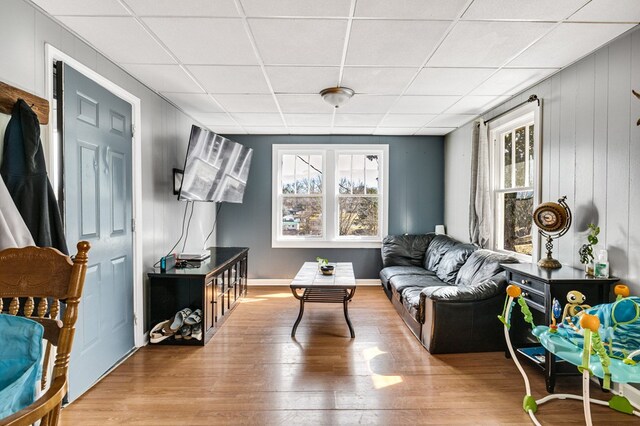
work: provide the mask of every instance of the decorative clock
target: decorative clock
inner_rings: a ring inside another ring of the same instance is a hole
[[[562,266],[559,261],[552,257],[553,239],[561,237],[569,230],[572,220],[571,210],[566,203],[566,196],[562,196],[557,203],[553,202],[548,202],[540,204],[533,212],[533,218],[534,222],[539,229],[539,233],[547,240],[545,245],[546,251],[546,257],[539,260],[538,265],[543,268],[556,269]]]

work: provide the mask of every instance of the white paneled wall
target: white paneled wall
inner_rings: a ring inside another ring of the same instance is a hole
[[[640,30],[635,30],[496,108],[484,116],[488,119],[523,101],[533,92],[543,99],[542,148],[542,200],[555,200],[566,194],[574,215],[574,223],[568,234],[556,241],[554,252],[562,263],[581,267],[577,251],[585,241],[587,224],[594,222],[601,227],[600,246],[609,250],[612,273],[631,285],[634,294],[640,294],[640,129],[635,123],[640,116],[640,100],[632,95],[631,90],[640,91]],[[471,123],[445,136],[445,221],[449,235],[468,241],[468,214],[471,141]]]
[[[3,0],[0,9],[0,80],[46,98],[45,88],[45,42],[50,44],[97,72],[141,99],[142,121],[142,196],[143,262],[145,271],[173,245],[180,235],[180,227],[185,203],[177,201],[172,192],[172,167],[182,168],[190,130],[193,120],[175,108],[100,54],[29,4],[21,0]],[[213,204],[208,203],[196,204],[191,226],[189,249],[201,249],[203,240],[212,225],[215,213]]]

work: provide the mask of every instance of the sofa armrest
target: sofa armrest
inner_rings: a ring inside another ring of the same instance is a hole
[[[423,266],[425,253],[428,246],[435,234],[429,233],[427,234],[418,234],[390,235],[384,238],[381,251],[383,267],[394,266]]]

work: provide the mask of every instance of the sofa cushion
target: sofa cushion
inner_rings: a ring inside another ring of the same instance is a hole
[[[460,244],[459,242],[445,235],[435,235],[427,248],[424,260],[424,268],[431,271],[437,271],[437,268],[441,260],[448,251],[456,245]]]
[[[480,249],[471,254],[465,263],[458,272],[455,284],[457,286],[467,286],[482,282],[489,279],[504,270],[500,265],[502,263],[518,263],[518,260],[510,256],[484,249]]]
[[[393,266],[422,266],[424,262],[424,258],[426,250],[430,242],[435,235],[433,232],[428,234],[414,235],[407,234],[403,235],[390,235],[384,238],[381,252],[384,267]]]
[[[499,275],[476,284],[465,286],[448,285],[428,287],[422,290],[422,294],[433,300],[456,302],[464,302],[484,300],[503,293],[505,285],[505,278],[499,274]]]
[[[403,294],[402,303],[404,307],[416,321],[421,322],[423,321],[420,317],[420,308],[419,310],[420,302],[420,295],[423,288],[419,287],[414,287],[412,288],[407,288]]]
[[[429,275],[433,276],[436,274],[434,272],[426,270],[420,266],[391,266],[385,268],[381,270],[380,275],[381,280],[384,285],[388,287],[388,281],[395,276],[404,275]]]
[[[390,287],[395,289],[397,293],[401,294],[401,299],[404,298],[404,293],[405,289],[413,287],[420,288],[431,286],[439,286],[443,284],[438,278],[434,276],[422,275],[399,275],[394,277],[389,281]]]
[[[444,254],[437,268],[436,275],[443,281],[451,284],[455,283],[457,276],[459,270],[473,252],[477,250],[477,247],[472,244],[457,244]]]

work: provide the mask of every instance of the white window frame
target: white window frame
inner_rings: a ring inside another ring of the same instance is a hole
[[[339,144],[273,144],[272,149],[272,248],[381,248],[382,240],[388,233],[388,187],[389,165],[389,146],[385,144],[359,144],[355,145]],[[319,237],[282,236],[282,196],[281,192],[282,184],[282,176],[280,167],[282,155],[304,155],[323,154],[323,235]],[[336,181],[338,174],[337,158],[338,154],[364,154],[368,155],[377,154],[381,158],[379,172],[379,188],[378,225],[379,235],[370,237],[352,236],[338,236],[339,215],[338,206],[338,194]]]
[[[500,166],[502,153],[500,135],[511,129],[516,129],[533,122],[534,152],[534,161],[533,187],[524,187],[520,190],[531,190],[533,194],[533,208],[540,204],[541,192],[541,168],[542,164],[541,157],[541,105],[536,102],[531,102],[489,123],[488,127],[490,146],[491,182],[492,202],[492,209],[494,216],[494,221],[492,241],[492,249],[515,257],[522,262],[536,262],[540,257],[540,237],[536,227],[532,224],[532,241],[533,247],[531,256],[503,249],[499,243],[503,238],[504,229],[503,222],[504,216],[502,203],[497,202],[501,193],[513,192],[513,189],[501,189],[501,171]]]

